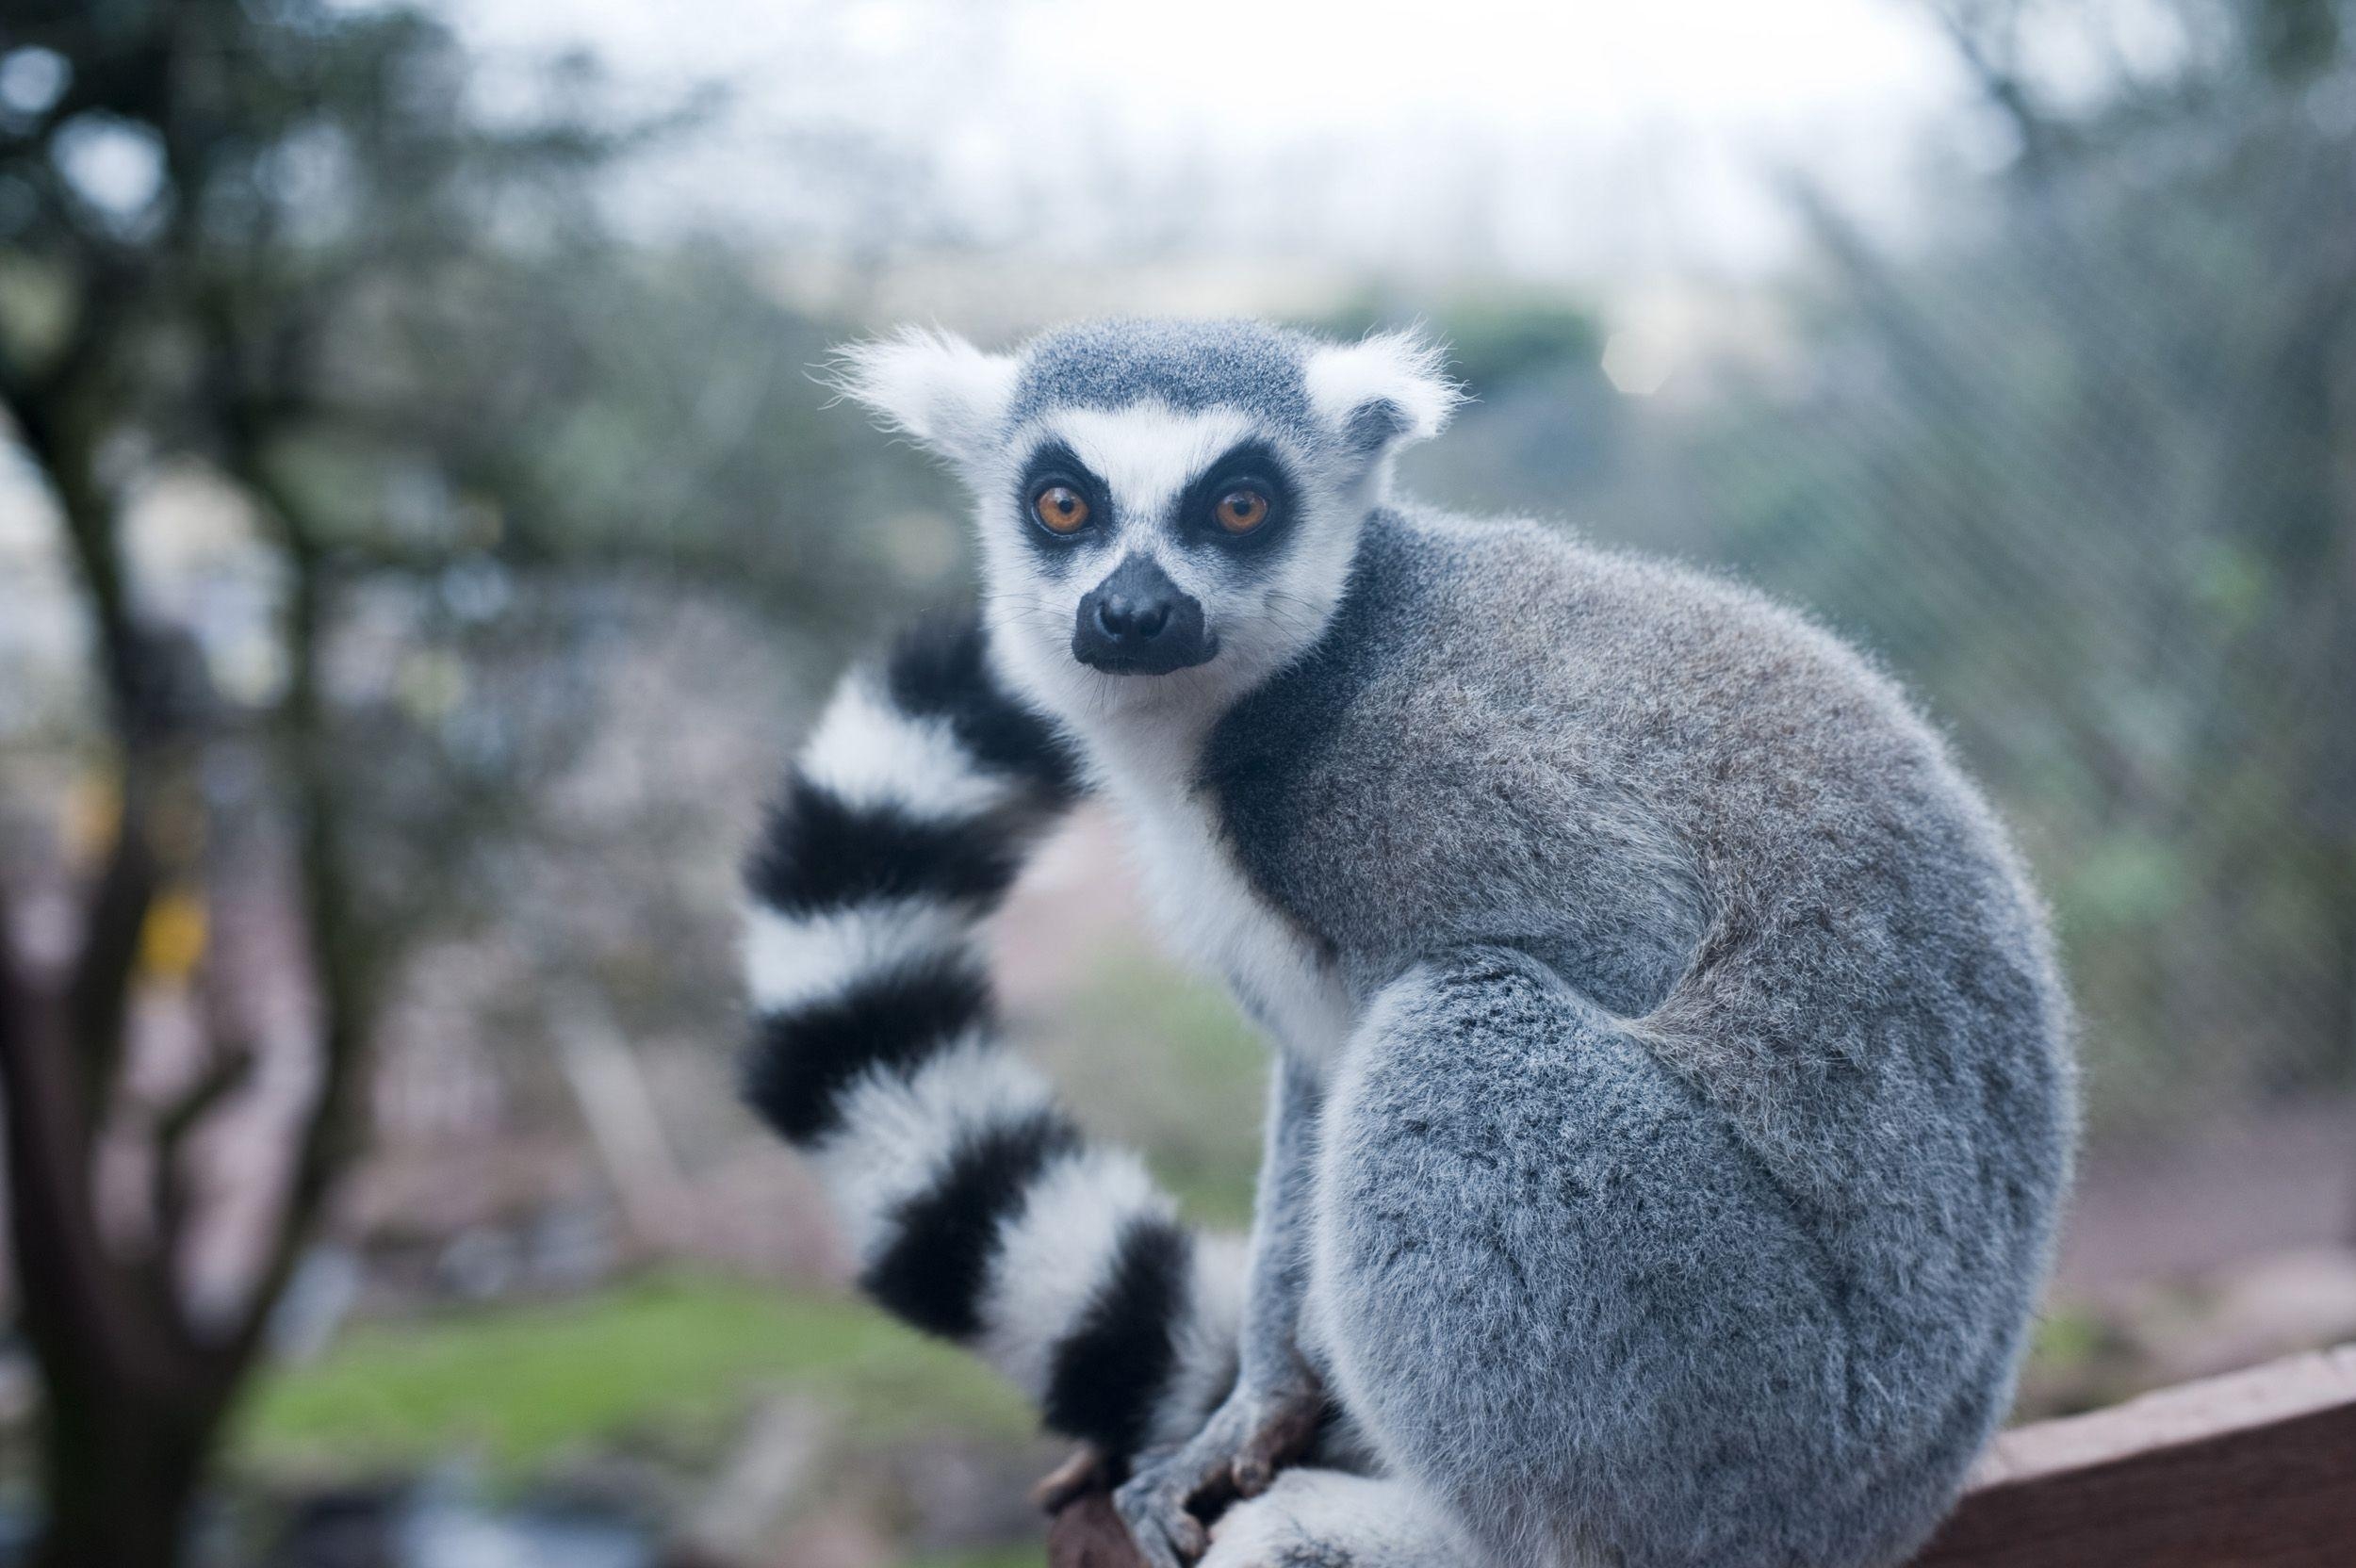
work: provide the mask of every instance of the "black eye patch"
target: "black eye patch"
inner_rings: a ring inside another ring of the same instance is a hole
[[[1176,531],[1183,543],[1210,547],[1234,555],[1258,555],[1288,537],[1297,491],[1285,462],[1270,444],[1255,438],[1236,445],[1206,467],[1186,488],[1177,503]],[[1219,525],[1214,512],[1223,497],[1238,489],[1253,490],[1267,498],[1268,515],[1248,532],[1237,534]]]
[[[1024,466],[1014,499],[1023,537],[1049,574],[1060,576],[1081,547],[1106,540],[1113,531],[1115,514],[1109,488],[1063,441],[1050,440],[1035,450]],[[1035,512],[1037,498],[1044,492],[1059,485],[1077,493],[1088,508],[1088,523],[1066,534],[1049,529]]]

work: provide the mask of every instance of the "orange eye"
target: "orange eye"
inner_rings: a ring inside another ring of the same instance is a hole
[[[1072,534],[1087,524],[1090,514],[1089,504],[1078,492],[1066,485],[1051,485],[1041,490],[1034,499],[1034,512],[1042,525],[1057,534]]]
[[[1265,496],[1255,490],[1238,489],[1223,495],[1214,507],[1214,516],[1219,527],[1230,534],[1249,533],[1264,522],[1269,511],[1269,502]]]

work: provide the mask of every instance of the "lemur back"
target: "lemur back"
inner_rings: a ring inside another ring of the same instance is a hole
[[[2073,1122],[2068,1010],[2039,906],[1987,807],[1893,686],[1831,637],[1752,594],[1668,566],[1584,548],[1537,525],[1453,519],[1389,498],[1391,454],[1444,419],[1450,395],[1428,349],[1399,338],[1340,346],[1243,323],[1079,328],[1003,357],[919,337],[861,351],[847,386],[956,463],[975,494],[987,593],[983,625],[904,649],[891,674],[855,676],[813,740],[753,871],[754,1102],[826,1170],[877,1298],[924,1327],[975,1344],[1123,1476],[1121,1511],[1154,1568],[1204,1552],[1190,1498],[1241,1494],[1207,1545],[1211,1568],[1296,1563],[1869,1564],[1896,1561],[1926,1534],[2004,1407],[2067,1176]],[[1101,792],[1134,833],[1168,931],[1274,1035],[1281,1054],[1247,1277],[1218,1267],[1127,1160],[1090,1149],[990,1027],[973,934],[1047,820],[1080,790]]]

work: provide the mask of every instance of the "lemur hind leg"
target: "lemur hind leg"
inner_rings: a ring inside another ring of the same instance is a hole
[[[1410,1478],[1481,1548],[1472,1561],[1533,1568],[1602,1560],[1635,1568],[1807,1563],[1818,1568],[1873,1560],[1857,1514],[1843,1505],[1872,1480],[1841,1441],[1846,1348],[1839,1291],[1800,1218],[1714,1108],[1656,1059],[1632,1027],[1592,1003],[1534,959],[1513,950],[1473,947],[1412,972],[1382,992],[1346,1050],[1325,1118],[1308,1312],[1322,1331],[1334,1390],[1394,1473]]]

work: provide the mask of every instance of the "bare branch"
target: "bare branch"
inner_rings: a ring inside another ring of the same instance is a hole
[[[1982,14],[1984,8],[1948,2],[1933,6],[1934,14],[1984,96],[2008,119],[2020,141],[2021,166],[2032,173],[2044,172],[2061,147],[2065,129],[2039,107],[2028,84],[2006,58],[1999,58],[1999,49]],[[2002,52],[2008,57],[2016,52],[2007,46]]]
[[[86,1122],[92,1133],[104,1119],[125,1049],[124,1034],[133,976],[146,918],[158,887],[159,871],[150,844],[143,804],[126,792],[118,821],[116,841],[89,903],[81,945],[65,992],[68,1025],[79,1066]]]
[[[234,400],[225,415],[229,435],[228,469],[253,494],[276,530],[289,567],[286,628],[289,684],[279,713],[278,736],[299,819],[298,864],[310,962],[319,1010],[320,1086],[304,1122],[276,1233],[240,1322],[221,1352],[240,1362],[257,1347],[270,1316],[362,1139],[373,968],[357,928],[355,900],[344,869],[344,825],[331,760],[328,712],[319,678],[328,584],[320,549],[303,511],[268,467],[257,425],[244,418]]]
[[[155,1118],[153,1140],[153,1202],[156,1230],[156,1261],[168,1291],[176,1281],[185,1251],[189,1204],[182,1156],[188,1138],[221,1102],[244,1086],[252,1077],[257,1059],[251,1046],[240,1042],[221,1050],[207,1069]]]
[[[77,1378],[99,1374],[162,1382],[182,1371],[181,1347],[165,1326],[143,1312],[144,1294],[123,1288],[129,1277],[106,1250],[91,1197],[89,1119],[58,1006],[31,982],[16,955],[7,928],[5,890],[0,890],[0,1118],[5,1118],[8,1210],[25,1331],[54,1393],[73,1390]]]

